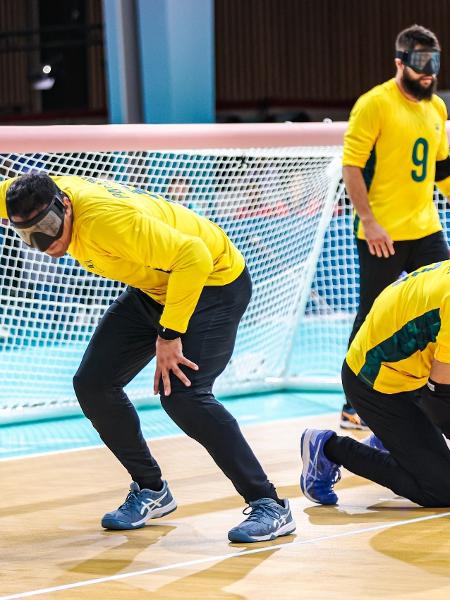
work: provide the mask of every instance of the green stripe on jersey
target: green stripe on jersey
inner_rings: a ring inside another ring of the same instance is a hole
[[[364,364],[358,375],[362,379],[372,387],[379,373],[382,363],[393,363],[408,358],[417,351],[423,351],[429,343],[435,342],[441,325],[440,312],[438,308],[429,311],[407,322],[403,327],[388,338],[368,351],[366,355],[366,359]]]

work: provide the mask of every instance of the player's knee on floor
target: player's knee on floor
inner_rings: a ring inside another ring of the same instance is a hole
[[[450,484],[449,477],[443,473],[440,477],[427,478],[422,476],[420,480],[420,485],[422,498],[418,502],[421,506],[429,508],[450,507]]]
[[[418,504],[425,508],[450,508],[450,497],[448,494],[444,495],[441,490],[437,490],[431,494],[425,494],[422,501],[418,501]]]

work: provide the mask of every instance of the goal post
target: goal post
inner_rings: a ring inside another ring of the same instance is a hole
[[[215,385],[217,394],[222,396],[273,389],[339,389],[339,372],[357,303],[358,271],[352,228],[351,207],[342,185],[340,164],[345,123],[289,123],[281,124],[168,125],[127,125],[0,127],[0,179],[35,171],[95,178],[148,190],[183,204],[221,226],[245,256],[253,281],[253,298],[240,326],[233,359]],[[23,245],[5,220],[1,226],[0,267],[0,423],[75,414],[79,412],[71,381],[87,344],[103,312],[125,285],[98,277],[83,270],[69,255],[57,261]],[[127,386],[127,393],[136,404],[156,404],[151,385],[153,365],[148,366]]]

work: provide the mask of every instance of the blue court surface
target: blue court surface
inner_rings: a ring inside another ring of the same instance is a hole
[[[0,460],[37,454],[103,445],[97,433],[87,419],[81,416],[29,423],[0,426]],[[344,396],[339,393],[307,392],[286,392],[284,393],[269,393],[244,396],[223,400],[224,405],[237,419],[241,425],[257,424],[312,415],[318,415],[339,410]],[[182,433],[161,408],[153,406],[139,409],[143,432],[146,439],[154,439]]]

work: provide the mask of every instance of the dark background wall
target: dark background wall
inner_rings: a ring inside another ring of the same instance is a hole
[[[216,60],[217,106],[219,110],[254,109],[268,110],[272,107],[340,107],[347,110],[362,92],[392,76],[394,72],[393,58],[395,37],[400,30],[414,23],[422,24],[436,33],[444,50],[439,85],[441,89],[450,89],[450,0],[215,0],[216,12]]]
[[[65,122],[106,120],[105,76],[103,43],[102,0],[0,0],[0,122],[48,121]],[[42,91],[35,89],[34,85],[46,63],[53,69],[50,75],[55,81],[51,89]]]
[[[399,30],[416,22],[431,28],[438,36],[444,49],[439,86],[441,90],[450,89],[450,0],[215,0],[216,74],[217,113],[219,120],[283,120],[299,113],[313,120],[325,117],[346,118],[355,99],[364,91],[393,75],[394,40]],[[107,120],[103,39],[102,1],[97,0],[0,0],[0,122],[46,121],[51,122],[99,122]],[[40,91],[32,88],[32,80],[37,70],[47,61],[54,66],[55,84],[51,90]]]

